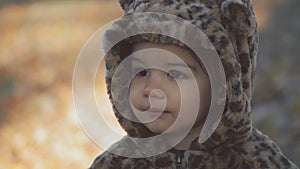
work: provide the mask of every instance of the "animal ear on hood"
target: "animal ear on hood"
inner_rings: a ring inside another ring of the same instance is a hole
[[[123,10],[126,12],[132,8],[135,2],[134,0],[119,0],[119,2]]]
[[[256,26],[256,19],[253,11],[253,7],[251,1],[252,0],[226,0],[221,3],[220,9],[221,8],[222,15],[222,21],[223,25],[227,28],[228,31],[246,35],[246,36],[250,36],[253,32],[252,32]]]

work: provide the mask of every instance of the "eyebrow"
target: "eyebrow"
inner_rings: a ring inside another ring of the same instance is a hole
[[[194,71],[196,71],[197,70],[195,66],[189,64],[175,63],[167,63],[167,66],[174,66],[187,67]],[[135,56],[133,61],[135,61],[139,62],[143,64],[145,64],[145,62],[139,58],[136,57]]]
[[[145,62],[139,58],[135,57],[133,57],[132,61],[137,61],[143,64],[145,64]]]
[[[189,64],[175,63],[169,63],[166,65],[170,66],[174,66],[187,67],[191,69],[192,70],[196,71],[196,67]]]

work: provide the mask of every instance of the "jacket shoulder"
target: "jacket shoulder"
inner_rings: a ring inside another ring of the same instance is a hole
[[[158,167],[153,166],[153,158],[149,157],[150,158],[130,158],[117,155],[106,151],[95,159],[93,163],[89,169],[125,169],[123,168],[129,169],[138,168],[149,169],[153,169]],[[160,161],[163,159],[164,161],[164,158],[161,158],[161,160],[156,160],[156,164],[159,165],[161,164],[159,163],[165,164],[165,160],[164,162]]]
[[[243,157],[244,159],[242,163],[243,168],[247,169],[248,168],[255,168],[259,169],[263,168],[292,169],[298,169],[295,164],[292,163],[281,151],[278,145],[267,136],[262,133],[258,130],[254,128],[253,127],[252,134],[249,139],[242,143],[239,148],[238,148],[241,153],[240,153]]]
[[[124,160],[124,157],[118,156],[114,154],[110,153],[106,151],[95,159],[93,163],[89,169],[121,169],[122,165],[122,161]]]

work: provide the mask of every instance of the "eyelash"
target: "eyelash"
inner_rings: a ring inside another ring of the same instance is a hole
[[[170,70],[168,73],[168,77],[171,77],[173,79],[183,79],[187,78],[186,74],[183,73],[177,70]],[[178,74],[176,76],[178,77],[173,77],[175,76],[170,74],[173,73],[171,72],[176,73]]]
[[[149,69],[142,69],[140,72],[139,70],[137,76],[142,77],[147,76],[145,75],[149,75],[150,71],[149,73]],[[147,74],[144,74],[145,73]]]
[[[177,70],[170,70],[167,74],[167,76],[173,79],[183,79],[187,78],[186,74],[181,72]],[[151,73],[149,69],[143,69],[139,71],[135,71],[138,72],[137,75],[139,77],[143,77],[149,75]],[[174,76],[174,73],[178,73],[176,74]]]

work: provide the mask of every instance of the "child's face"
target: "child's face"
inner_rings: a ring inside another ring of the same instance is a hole
[[[151,55],[158,55],[150,52],[146,54],[149,56],[135,56],[133,53],[132,69],[134,70],[139,69],[138,73],[131,82],[129,95],[131,104],[138,111],[134,111],[135,115],[138,117],[156,116],[157,118],[153,121],[145,123],[144,124],[148,129],[155,133],[161,133],[168,129],[175,121],[179,113],[181,104],[182,104],[181,98],[186,100],[187,107],[197,106],[200,104],[198,115],[195,123],[198,127],[202,127],[209,109],[210,103],[210,94],[211,96],[210,84],[208,76],[202,69],[199,63],[192,52],[185,48],[169,44],[165,45],[145,42],[143,43],[139,43],[134,46],[134,51],[150,48],[162,49],[173,53],[186,63],[186,65],[178,64],[173,54],[171,59],[167,57],[155,56],[161,59],[151,57]],[[186,118],[186,120],[182,120],[182,126],[187,125],[190,121],[195,119],[188,118],[191,116],[189,109],[185,109],[182,113]],[[194,98],[199,97],[195,93],[195,88],[191,84],[196,80],[200,95],[201,104]],[[165,71],[153,68],[148,68],[152,66],[164,67]],[[181,95],[180,91],[186,92],[186,94]],[[177,82],[180,82],[180,88],[179,86]],[[192,71],[193,75],[191,75],[190,71]]]

